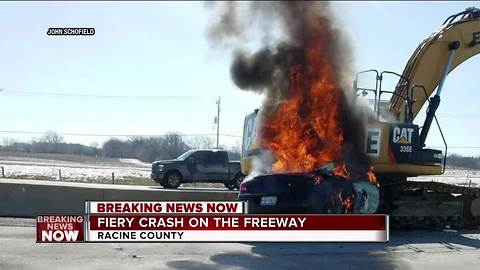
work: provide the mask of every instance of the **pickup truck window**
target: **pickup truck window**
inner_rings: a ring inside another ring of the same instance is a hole
[[[213,167],[227,167],[228,163],[227,158],[227,156],[225,152],[213,152],[209,153],[208,165],[206,166]]]
[[[175,159],[180,160],[184,160],[188,158],[194,151],[195,150],[189,150],[178,157]]]
[[[205,151],[196,151],[191,155],[195,160],[196,165],[207,166],[207,164],[209,157],[209,152]]]

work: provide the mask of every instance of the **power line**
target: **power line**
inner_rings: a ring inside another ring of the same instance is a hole
[[[74,136],[97,137],[165,137],[173,134],[178,135],[184,137],[207,136],[215,136],[218,135],[213,133],[197,134],[184,134],[180,133],[160,134],[161,135],[153,134],[104,134],[82,133],[64,133],[56,132],[57,134],[65,136]],[[26,131],[6,130],[0,130],[0,133],[24,134],[35,134],[44,135],[46,132],[30,131]],[[240,137],[242,136],[230,134],[219,134],[220,136],[229,137]]]
[[[180,100],[190,99],[195,100],[202,99],[209,100],[216,99],[216,96],[194,95],[105,95],[91,94],[69,93],[65,93],[42,91],[34,91],[12,90],[4,90],[3,88],[2,95],[32,96],[40,96],[52,98],[61,98],[94,99],[107,99],[130,100],[146,100],[161,101],[166,100],[170,101],[175,99]],[[223,96],[222,98],[231,99],[229,98],[236,100],[242,96]]]
[[[162,96],[152,95],[148,95],[144,96],[140,95],[105,95],[89,94],[67,93],[46,92],[36,91],[18,91],[4,90],[3,94],[13,95],[36,96],[41,96],[59,98],[66,98],[99,99],[132,99],[155,100],[160,100],[183,99],[212,99],[216,97],[210,96],[205,96],[183,95],[175,95],[177,96],[169,95]]]

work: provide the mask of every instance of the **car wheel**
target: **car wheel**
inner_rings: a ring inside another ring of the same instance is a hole
[[[240,184],[242,183],[245,178],[245,176],[241,173],[239,173],[235,175],[233,182],[233,188],[238,189],[239,189]]]
[[[170,172],[172,173],[168,173],[165,178],[165,187],[170,188],[177,188],[180,186],[182,177],[180,173],[176,172]]]
[[[376,213],[379,207],[380,201],[380,197],[379,190],[376,186],[371,183],[367,181],[358,181],[353,183],[354,190],[355,194],[354,198],[353,213],[369,214]]]
[[[235,188],[233,182],[225,182],[224,185],[227,189],[232,190]]]

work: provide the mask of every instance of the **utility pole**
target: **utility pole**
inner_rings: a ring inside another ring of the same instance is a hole
[[[218,150],[219,146],[219,133],[220,117],[220,107],[221,99],[220,96],[216,102],[217,106],[217,113],[216,122],[217,126],[216,141],[216,147]]]

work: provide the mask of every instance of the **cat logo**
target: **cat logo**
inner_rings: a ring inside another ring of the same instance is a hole
[[[412,144],[412,137],[414,132],[414,128],[410,128],[402,127],[404,128],[396,127],[393,129],[393,133],[392,138],[393,143],[402,144]]]

